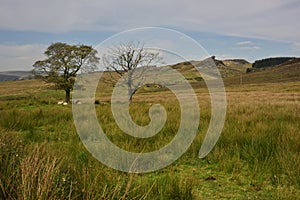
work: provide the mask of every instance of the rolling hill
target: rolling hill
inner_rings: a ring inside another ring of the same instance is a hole
[[[240,59],[220,60],[214,59],[215,63],[223,78],[225,84],[239,84],[243,83],[247,84],[256,83],[268,83],[285,82],[300,81],[300,58],[296,58],[287,61],[275,66],[266,67],[262,68],[252,68],[252,64],[246,60]],[[189,62],[182,62],[171,66],[181,72],[188,80],[192,82],[196,82],[202,80],[201,76],[197,70],[193,66],[201,65],[201,61],[193,61]]]
[[[17,80],[23,80],[32,79],[33,76],[32,75],[30,71],[3,71],[5,72],[0,72],[0,82],[6,81]]]
[[[228,84],[239,83],[268,83],[289,82],[300,81],[300,58],[298,58],[293,60],[282,63],[282,64],[257,70],[256,69],[249,72],[250,73],[245,73],[239,76],[235,76],[226,78],[225,77],[224,82]]]
[[[233,59],[219,60],[212,56],[213,60],[218,68],[226,84],[247,83],[277,82],[300,81],[300,58],[294,58],[287,61],[274,66],[259,68],[254,68],[251,63],[246,60],[242,59]],[[181,73],[191,82],[197,82],[203,80],[200,73],[195,69],[195,66],[201,66],[203,61],[190,61],[188,62],[183,62],[172,65],[169,65],[173,68],[177,70]],[[32,79],[33,77],[30,71],[7,71],[3,72],[0,72],[0,82],[14,80],[25,80]]]
[[[239,59],[221,60],[215,59],[214,55],[212,58],[221,74],[223,78],[235,76],[242,74],[240,73],[245,73],[247,69],[251,67],[251,63],[243,59]],[[187,79],[191,81],[193,80],[197,81],[202,79],[200,74],[199,73],[195,68],[195,66],[201,66],[203,63],[203,61],[192,61],[188,62],[184,62],[173,65],[171,67],[177,70],[183,74]]]

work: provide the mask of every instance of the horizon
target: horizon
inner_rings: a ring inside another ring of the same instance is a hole
[[[250,62],[249,60],[242,58],[230,58],[220,59],[216,57],[215,58],[216,60],[223,61],[240,60],[244,60],[252,64],[256,61],[272,58],[278,58],[282,57],[295,58],[297,59],[300,58],[300,57],[290,56],[276,56],[274,57],[269,57],[258,59],[253,62]],[[14,70],[2,70],[0,67],[0,73],[8,73],[13,72],[11,73],[18,72],[31,72],[33,70],[33,66],[32,69],[25,70],[20,69]],[[202,60],[189,60],[187,61],[178,62],[170,63],[165,63],[158,66],[156,67],[162,67],[170,65],[175,65],[180,64],[186,62],[198,62]],[[97,69],[99,70],[95,70],[95,72],[105,72],[108,70]],[[10,74],[6,74],[4,75],[8,75]],[[210,55],[213,56],[215,55]]]

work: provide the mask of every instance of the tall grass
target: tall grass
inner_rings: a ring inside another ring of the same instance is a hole
[[[44,150],[42,146],[35,146],[34,149],[30,150],[31,153],[23,158],[20,164],[21,182],[20,192],[23,199],[40,199],[38,200],[47,199],[53,199],[58,196],[58,189],[59,185],[54,182],[58,172],[58,168],[59,163],[57,158],[48,156]]]
[[[298,91],[291,95],[286,85],[282,85],[281,91],[274,94],[274,87],[270,87],[268,91],[261,90],[261,86],[251,86],[251,92],[244,88],[236,87],[229,88],[227,117],[221,137],[213,151],[205,158],[201,160],[197,157],[203,138],[207,130],[210,118],[209,96],[205,91],[199,90],[201,114],[200,126],[194,142],[185,154],[173,164],[157,172],[139,175],[127,174],[113,170],[100,163],[85,149],[76,132],[72,117],[71,106],[63,106],[54,104],[60,97],[53,99],[49,102],[49,96],[44,91],[35,93],[36,98],[8,99],[4,97],[0,100],[0,199],[182,199],[233,198],[238,199],[247,197],[264,199],[269,198],[281,199],[286,197],[293,199],[298,198],[300,194],[300,135]],[[167,92],[168,100],[158,97],[165,92],[151,94],[151,100],[145,101],[146,95],[138,93],[130,109],[131,117],[138,124],[144,125],[149,123],[148,111],[153,102],[158,101],[164,105],[168,114],[168,119],[162,131],[154,137],[147,139],[137,139],[122,133],[114,121],[110,108],[110,103],[95,105],[100,124],[107,135],[115,144],[128,151],[149,152],[162,147],[170,142],[176,133],[180,123],[179,103]],[[273,96],[267,102],[268,95]],[[30,104],[25,99],[30,99]]]

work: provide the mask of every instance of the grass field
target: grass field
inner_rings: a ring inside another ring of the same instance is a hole
[[[62,91],[50,90],[41,82],[36,80],[9,82],[0,83],[0,199],[300,199],[300,82],[296,80],[274,82],[260,77],[258,81],[253,81],[253,75],[247,75],[244,82],[240,82],[240,76],[225,79],[227,96],[227,115],[222,135],[212,152],[203,159],[198,159],[198,152],[210,121],[210,106],[209,95],[206,88],[193,84],[198,97],[201,113],[200,124],[196,138],[186,153],[173,164],[159,171],[145,174],[129,174],[113,170],[100,163],[85,149],[76,132],[73,120],[71,105],[65,106],[55,104],[65,96]],[[174,95],[169,90],[153,91],[149,89],[142,89],[134,96],[130,111],[133,119],[138,124],[145,125],[149,123],[148,110],[151,104],[158,102],[165,106],[168,114],[168,119],[164,127],[159,134],[147,140],[143,139],[137,139],[124,135],[114,121],[110,110],[109,95],[111,88],[105,84],[99,86],[96,99],[108,103],[96,105],[97,114],[102,127],[112,141],[119,146],[129,151],[151,151],[160,148],[172,140],[177,130],[180,118],[179,105]]]

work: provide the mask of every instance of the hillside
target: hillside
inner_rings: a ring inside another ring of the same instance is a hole
[[[283,64],[283,63],[292,61],[298,59],[294,57],[270,57],[272,58],[267,58],[255,61],[252,66],[252,67],[257,69],[258,68],[272,67],[275,66]]]
[[[300,58],[289,59],[289,60],[278,65],[270,67],[258,68],[251,68],[252,64],[244,59],[235,59],[219,60],[214,57],[212,57],[226,84],[254,83],[273,82],[277,82],[300,81]],[[195,69],[195,66],[201,66],[203,61],[192,61],[188,62],[181,62],[170,66],[177,70],[185,76],[188,81],[196,83],[203,80],[200,73]],[[25,80],[32,79],[32,74],[28,71],[9,71],[5,72],[0,72],[0,82],[12,80]]]
[[[32,77],[32,75],[30,71],[3,71],[5,72],[0,72],[0,82],[4,81],[17,80],[24,80],[31,79]]]
[[[243,59],[218,60],[213,55],[212,59],[214,60],[215,64],[218,68],[223,78],[236,76],[246,72],[247,68],[251,67],[251,63]],[[193,81],[197,81],[202,80],[201,76],[197,70],[196,71],[195,66],[201,66],[201,65],[203,61],[189,61],[191,62],[186,62],[178,63],[174,65],[170,66],[175,69],[176,69],[184,75],[188,80]]]
[[[224,79],[224,82],[228,84],[243,83],[270,83],[289,82],[300,81],[300,58],[285,62],[279,65],[258,70],[254,70],[248,73],[243,74],[239,76],[229,77]]]
[[[247,68],[251,68],[252,64],[249,62],[243,59],[230,59],[226,60],[223,60],[223,63],[229,68],[240,71],[241,72],[246,72]]]
[[[51,90],[40,80],[5,81],[0,83],[0,190],[0,199],[38,199],[35,191],[42,191],[46,199],[121,199],[126,196],[124,199],[300,199],[300,160],[299,154],[300,138],[299,131],[300,103],[299,60],[259,72],[243,73],[243,78],[247,85],[239,84],[240,75],[224,78],[225,84],[232,79],[232,85],[226,86],[227,115],[221,135],[213,150],[203,159],[198,159],[199,151],[210,126],[212,113],[210,96],[202,81],[191,79],[194,83],[200,110],[200,123],[192,143],[186,152],[173,163],[157,172],[153,172],[137,175],[119,172],[106,166],[93,157],[80,140],[74,121],[72,105],[63,106],[56,103],[64,98],[64,90]],[[95,104],[94,108],[99,124],[106,136],[114,145],[142,156],[144,152],[152,152],[167,146],[178,137],[177,132],[182,123],[182,108],[174,93],[168,90],[149,90],[136,93],[129,110],[131,118],[136,124],[143,126],[152,122],[149,113],[152,105],[162,104],[167,115],[167,120],[163,127],[155,136],[148,138],[133,137],[123,132],[115,121],[108,95],[112,93],[113,87],[103,82],[98,86],[97,100],[109,103]],[[181,63],[174,67],[191,77],[198,77],[198,73],[193,72],[190,63]],[[87,120],[83,119],[82,127],[92,131],[93,126],[88,126]],[[169,153],[176,152],[171,150],[161,154],[162,159],[166,159]],[[194,120],[187,118],[187,125],[195,124]],[[20,196],[24,193],[32,195],[27,198]],[[279,82],[296,80],[299,82]],[[83,103],[82,107],[83,113],[86,107]],[[108,72],[103,76],[111,77]],[[250,84],[255,82],[261,82],[261,84]],[[114,157],[115,153],[107,152]],[[270,80],[277,82],[269,84]],[[225,65],[219,67],[227,69]],[[94,113],[85,113],[89,116]],[[50,193],[52,198],[47,198]]]
[[[239,84],[266,83],[292,82],[296,81],[300,81],[300,58],[296,59],[292,59],[275,66],[262,68],[251,68],[252,64],[245,60],[241,59],[220,60],[214,59],[215,63],[219,70],[223,78],[225,85]],[[191,82],[197,84],[198,82],[203,80],[201,76],[197,70],[193,66],[201,65],[201,61],[192,61],[190,62],[184,62],[172,65],[173,68],[178,70],[181,73]]]

